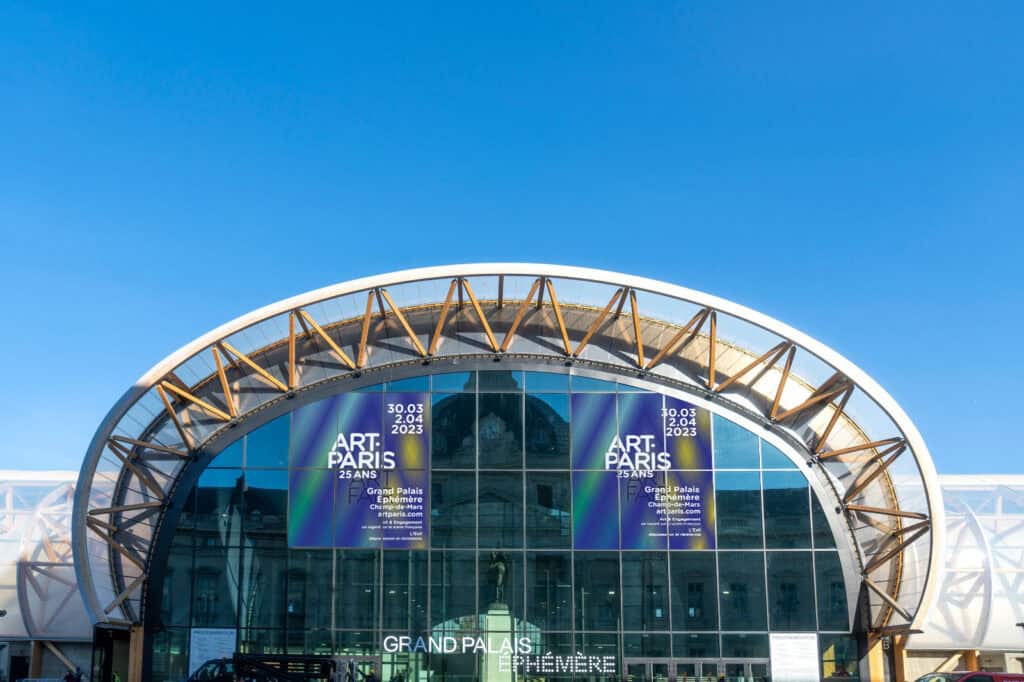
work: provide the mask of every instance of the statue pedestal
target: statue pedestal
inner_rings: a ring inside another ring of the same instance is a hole
[[[494,602],[490,604],[486,613],[483,618],[483,626],[486,630],[485,636],[489,653],[484,655],[481,662],[481,682],[513,682],[517,676],[511,666],[511,655],[499,653],[501,650],[514,642],[512,627],[513,623],[509,608],[506,604]],[[506,661],[504,673],[502,669],[501,662],[504,657]]]

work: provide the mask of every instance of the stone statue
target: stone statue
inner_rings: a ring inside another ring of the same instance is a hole
[[[505,584],[508,566],[504,553],[500,553],[492,550],[491,554],[488,572],[495,589],[495,603],[503,603],[505,591]]]

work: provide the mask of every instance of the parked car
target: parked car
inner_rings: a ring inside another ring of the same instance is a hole
[[[215,659],[204,662],[188,679],[188,682],[235,682],[236,678],[234,669],[234,665],[231,659],[226,658],[222,659]]]

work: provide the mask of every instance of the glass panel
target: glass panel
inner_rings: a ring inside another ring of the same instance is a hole
[[[428,585],[427,581],[428,555],[423,551],[383,551],[383,627],[397,629],[405,633],[421,632],[426,629]]]
[[[527,620],[544,631],[555,630],[570,630],[572,626],[572,611],[571,558],[568,553],[552,553],[530,552],[527,555]]]
[[[525,387],[528,391],[535,392],[560,392],[567,393],[569,390],[569,375],[549,372],[525,372]]]
[[[482,628],[493,630],[504,627],[502,612],[506,610],[518,621],[524,620],[525,614],[523,606],[524,577],[523,552],[489,551],[479,553],[478,564],[479,605]]]
[[[291,550],[288,554],[288,581],[286,609],[287,613],[287,626],[289,633],[317,629],[331,629],[331,608],[333,596],[334,580],[333,552],[329,550]]]
[[[287,518],[288,475],[287,470],[256,470],[247,472],[245,496],[245,536],[248,541],[260,546],[286,546]],[[331,520],[326,518],[325,523],[330,524]]]
[[[626,633],[623,637],[624,657],[648,657],[669,658],[670,654],[670,636],[666,634]]]
[[[475,373],[469,372],[456,372],[454,373],[445,373],[433,375],[431,379],[432,383],[431,391],[435,392],[457,392],[476,391]]]
[[[619,626],[619,563],[617,554],[609,552],[592,552],[576,551],[575,556],[575,572],[576,630],[616,630]]]
[[[623,628],[627,630],[665,630],[669,629],[668,606],[667,555],[663,552],[629,552],[622,555],[622,582]]]
[[[721,621],[723,630],[752,630],[767,629],[765,597],[765,580],[763,555],[759,552],[719,552],[720,596]]]
[[[429,392],[430,376],[422,376],[420,377],[414,377],[386,383],[385,387],[388,392]]]
[[[768,568],[767,577],[772,630],[791,631],[815,631],[817,627],[814,604],[814,594],[811,552],[768,552]]]
[[[761,441],[762,455],[762,469],[797,469],[797,465],[787,456],[772,444],[763,440]]]
[[[478,546],[490,548],[522,548],[523,512],[523,474],[518,472],[510,473],[479,473],[479,531]]]
[[[670,552],[672,587],[673,629],[677,631],[694,630],[709,630],[718,628],[716,572],[715,555],[711,552],[692,551],[694,552]]]
[[[544,473],[528,472],[526,478],[526,546],[534,548],[571,548],[571,493],[569,472],[556,472]]]
[[[835,548],[835,541],[830,528],[823,509],[816,495],[812,491],[811,495],[814,547],[818,549],[829,548]]]
[[[476,626],[476,557],[474,552],[445,552],[433,551],[430,556],[431,565],[430,626],[432,634],[442,629],[449,634],[454,634],[457,629]]]
[[[740,548],[759,548],[763,546],[763,535],[761,511],[760,473],[755,472],[719,472],[715,474],[716,488],[716,509],[718,536],[718,546],[725,549]]]
[[[858,650],[856,640],[850,636],[842,635],[821,635],[819,639],[822,659],[822,677],[824,681],[843,680],[859,680]]]
[[[673,655],[678,658],[718,658],[719,644],[718,632],[713,633],[699,633],[679,634],[673,635]]]
[[[191,593],[193,577],[193,550],[191,546],[171,546],[165,570],[163,584],[163,593],[161,601],[161,619],[164,624],[170,626],[180,625],[185,626],[190,624],[190,615]]]
[[[487,391],[498,392],[521,392],[523,389],[523,372],[516,370],[513,371],[507,370],[501,371],[481,371],[478,375],[478,390],[481,392]]]
[[[279,655],[284,653],[284,629],[244,629],[239,632],[239,651],[242,653]]]
[[[378,572],[379,551],[371,549],[346,549],[337,551],[335,615],[335,628],[373,628],[377,623],[377,596],[379,587]]]
[[[722,634],[722,658],[769,658],[769,639],[767,634]]]
[[[531,468],[569,468],[570,427],[569,422],[569,394],[527,394],[525,402],[525,433],[526,467]]]
[[[153,634],[153,653],[152,674],[153,680],[182,680],[188,677],[188,648],[189,630],[185,628],[167,628]]]
[[[832,552],[816,552],[814,556],[816,575],[819,629],[824,630],[848,630],[848,606],[844,579],[838,553]]]
[[[243,464],[244,439],[241,438],[228,446],[213,458],[210,464],[210,468],[221,468],[236,467],[241,468]]]
[[[713,416],[714,460],[716,469],[737,468],[755,469],[759,468],[758,443],[757,436],[738,425],[718,415]]]
[[[765,537],[768,548],[811,548],[811,536],[807,481],[801,472],[770,471],[763,473],[764,487]]]
[[[286,610],[285,599],[287,564],[286,550],[265,548],[247,549],[245,554],[246,562],[244,567],[241,611],[242,615],[241,623],[245,627],[284,628]],[[283,647],[283,638],[277,640]]]
[[[463,393],[461,394],[437,394],[432,397],[431,432],[431,468],[474,468],[476,460],[476,395]]]
[[[433,472],[431,476],[431,543],[433,547],[474,547],[476,530],[476,477],[475,473],[449,472]]]
[[[608,392],[612,393],[616,392],[616,383],[582,376],[571,376],[571,388],[572,392]]]
[[[249,433],[246,438],[246,468],[287,468],[289,451],[289,436],[290,414],[286,414]]]
[[[523,468],[523,422],[522,418],[523,398],[520,394],[493,394],[480,393],[479,398],[479,417],[477,426],[479,442],[479,465],[481,469],[494,468]]]
[[[240,469],[208,469],[200,476],[196,490],[196,509],[195,518],[197,545],[203,547],[214,547],[240,544],[242,519],[241,491],[243,487],[243,476]]]

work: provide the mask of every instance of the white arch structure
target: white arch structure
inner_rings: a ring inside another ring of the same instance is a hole
[[[111,409],[90,443],[76,491],[73,531],[77,575],[89,611],[96,622],[141,623],[153,550],[178,482],[198,460],[287,407],[285,401],[346,389],[345,385],[424,371],[422,365],[503,361],[611,372],[686,392],[765,427],[808,463],[808,476],[845,524],[844,570],[860,582],[866,628],[877,634],[912,629],[931,601],[944,533],[941,493],[927,447],[909,417],[874,380],[835,351],[779,321],[729,301],[673,284],[606,271],[553,265],[497,263],[422,268],[354,280],[292,297],[252,312],[207,333],[166,358],[137,381]]]

